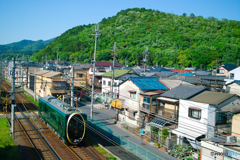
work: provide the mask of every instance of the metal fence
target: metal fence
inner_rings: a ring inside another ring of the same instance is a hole
[[[140,157],[145,160],[161,160],[163,159],[154,154],[148,151],[144,148],[138,145],[133,142],[132,142],[127,139],[116,133],[106,126],[100,122],[96,120],[93,119],[88,121],[88,125],[89,125],[95,129],[102,133],[112,140],[119,144],[120,145],[124,148],[131,152],[137,156]],[[90,119],[90,117],[87,118]]]

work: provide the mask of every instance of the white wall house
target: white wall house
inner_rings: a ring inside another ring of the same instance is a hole
[[[134,125],[135,127],[139,127],[140,109],[140,100],[141,98],[140,93],[143,93],[158,90],[167,90],[167,87],[163,85],[163,84],[159,82],[157,77],[129,77],[128,79],[123,82],[119,85],[119,99],[122,99],[124,103],[123,104],[124,111],[122,114],[118,114],[119,116],[119,120]]]
[[[113,90],[114,94],[118,95],[117,94],[119,93],[118,89],[118,85],[123,81],[129,77],[131,76],[132,77],[138,77],[138,75],[132,74],[124,74],[124,75],[117,77],[114,78],[114,83],[113,81],[114,85]],[[105,77],[103,74],[102,76],[102,93],[107,93],[108,95],[111,91],[112,83],[112,78],[110,77]]]
[[[179,137],[179,142],[181,145],[183,137],[186,137],[190,143],[198,140],[205,135],[206,138],[214,137],[218,134],[227,134],[231,133],[231,112],[235,111],[240,109],[240,98],[232,94],[206,91],[188,100],[184,100],[180,99],[179,106],[179,115],[178,128],[171,132],[175,134]],[[197,149],[200,149],[198,144]]]
[[[228,79],[223,79],[226,81],[226,85],[227,84],[235,80],[240,80],[240,67],[238,67],[234,69],[230,71],[229,70]]]

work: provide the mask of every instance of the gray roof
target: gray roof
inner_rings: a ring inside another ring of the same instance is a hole
[[[207,88],[203,86],[199,86],[184,84],[182,84],[162,94],[161,96],[166,97],[180,99],[187,99],[191,98],[196,95],[206,90],[207,90]]]
[[[91,64],[79,64],[77,65],[73,65],[74,69],[84,69],[82,68],[88,69],[89,68]]]
[[[193,85],[189,83],[181,80],[173,79],[160,79],[159,81],[161,82],[171,90],[172,89],[182,84]]]
[[[206,91],[190,99],[192,101],[194,101],[204,103],[210,104],[217,105],[225,101],[233,96],[235,96],[234,94],[222,93],[216,92]]]

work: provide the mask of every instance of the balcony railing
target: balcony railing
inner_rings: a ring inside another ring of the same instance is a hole
[[[164,109],[160,108],[160,110],[159,108],[157,114],[160,116],[162,116],[170,118],[177,119],[178,118],[177,115],[177,110],[175,113],[174,110],[170,109]]]

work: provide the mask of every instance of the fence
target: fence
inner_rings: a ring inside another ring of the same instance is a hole
[[[140,157],[145,160],[162,160],[161,158],[154,154],[148,151],[144,148],[132,142],[127,139],[116,133],[106,126],[100,122],[96,120],[93,119],[88,121],[88,125],[89,125],[95,129],[102,133],[112,140],[119,144],[120,145],[124,148],[131,152],[139,157]],[[90,119],[90,117],[87,118]]]

